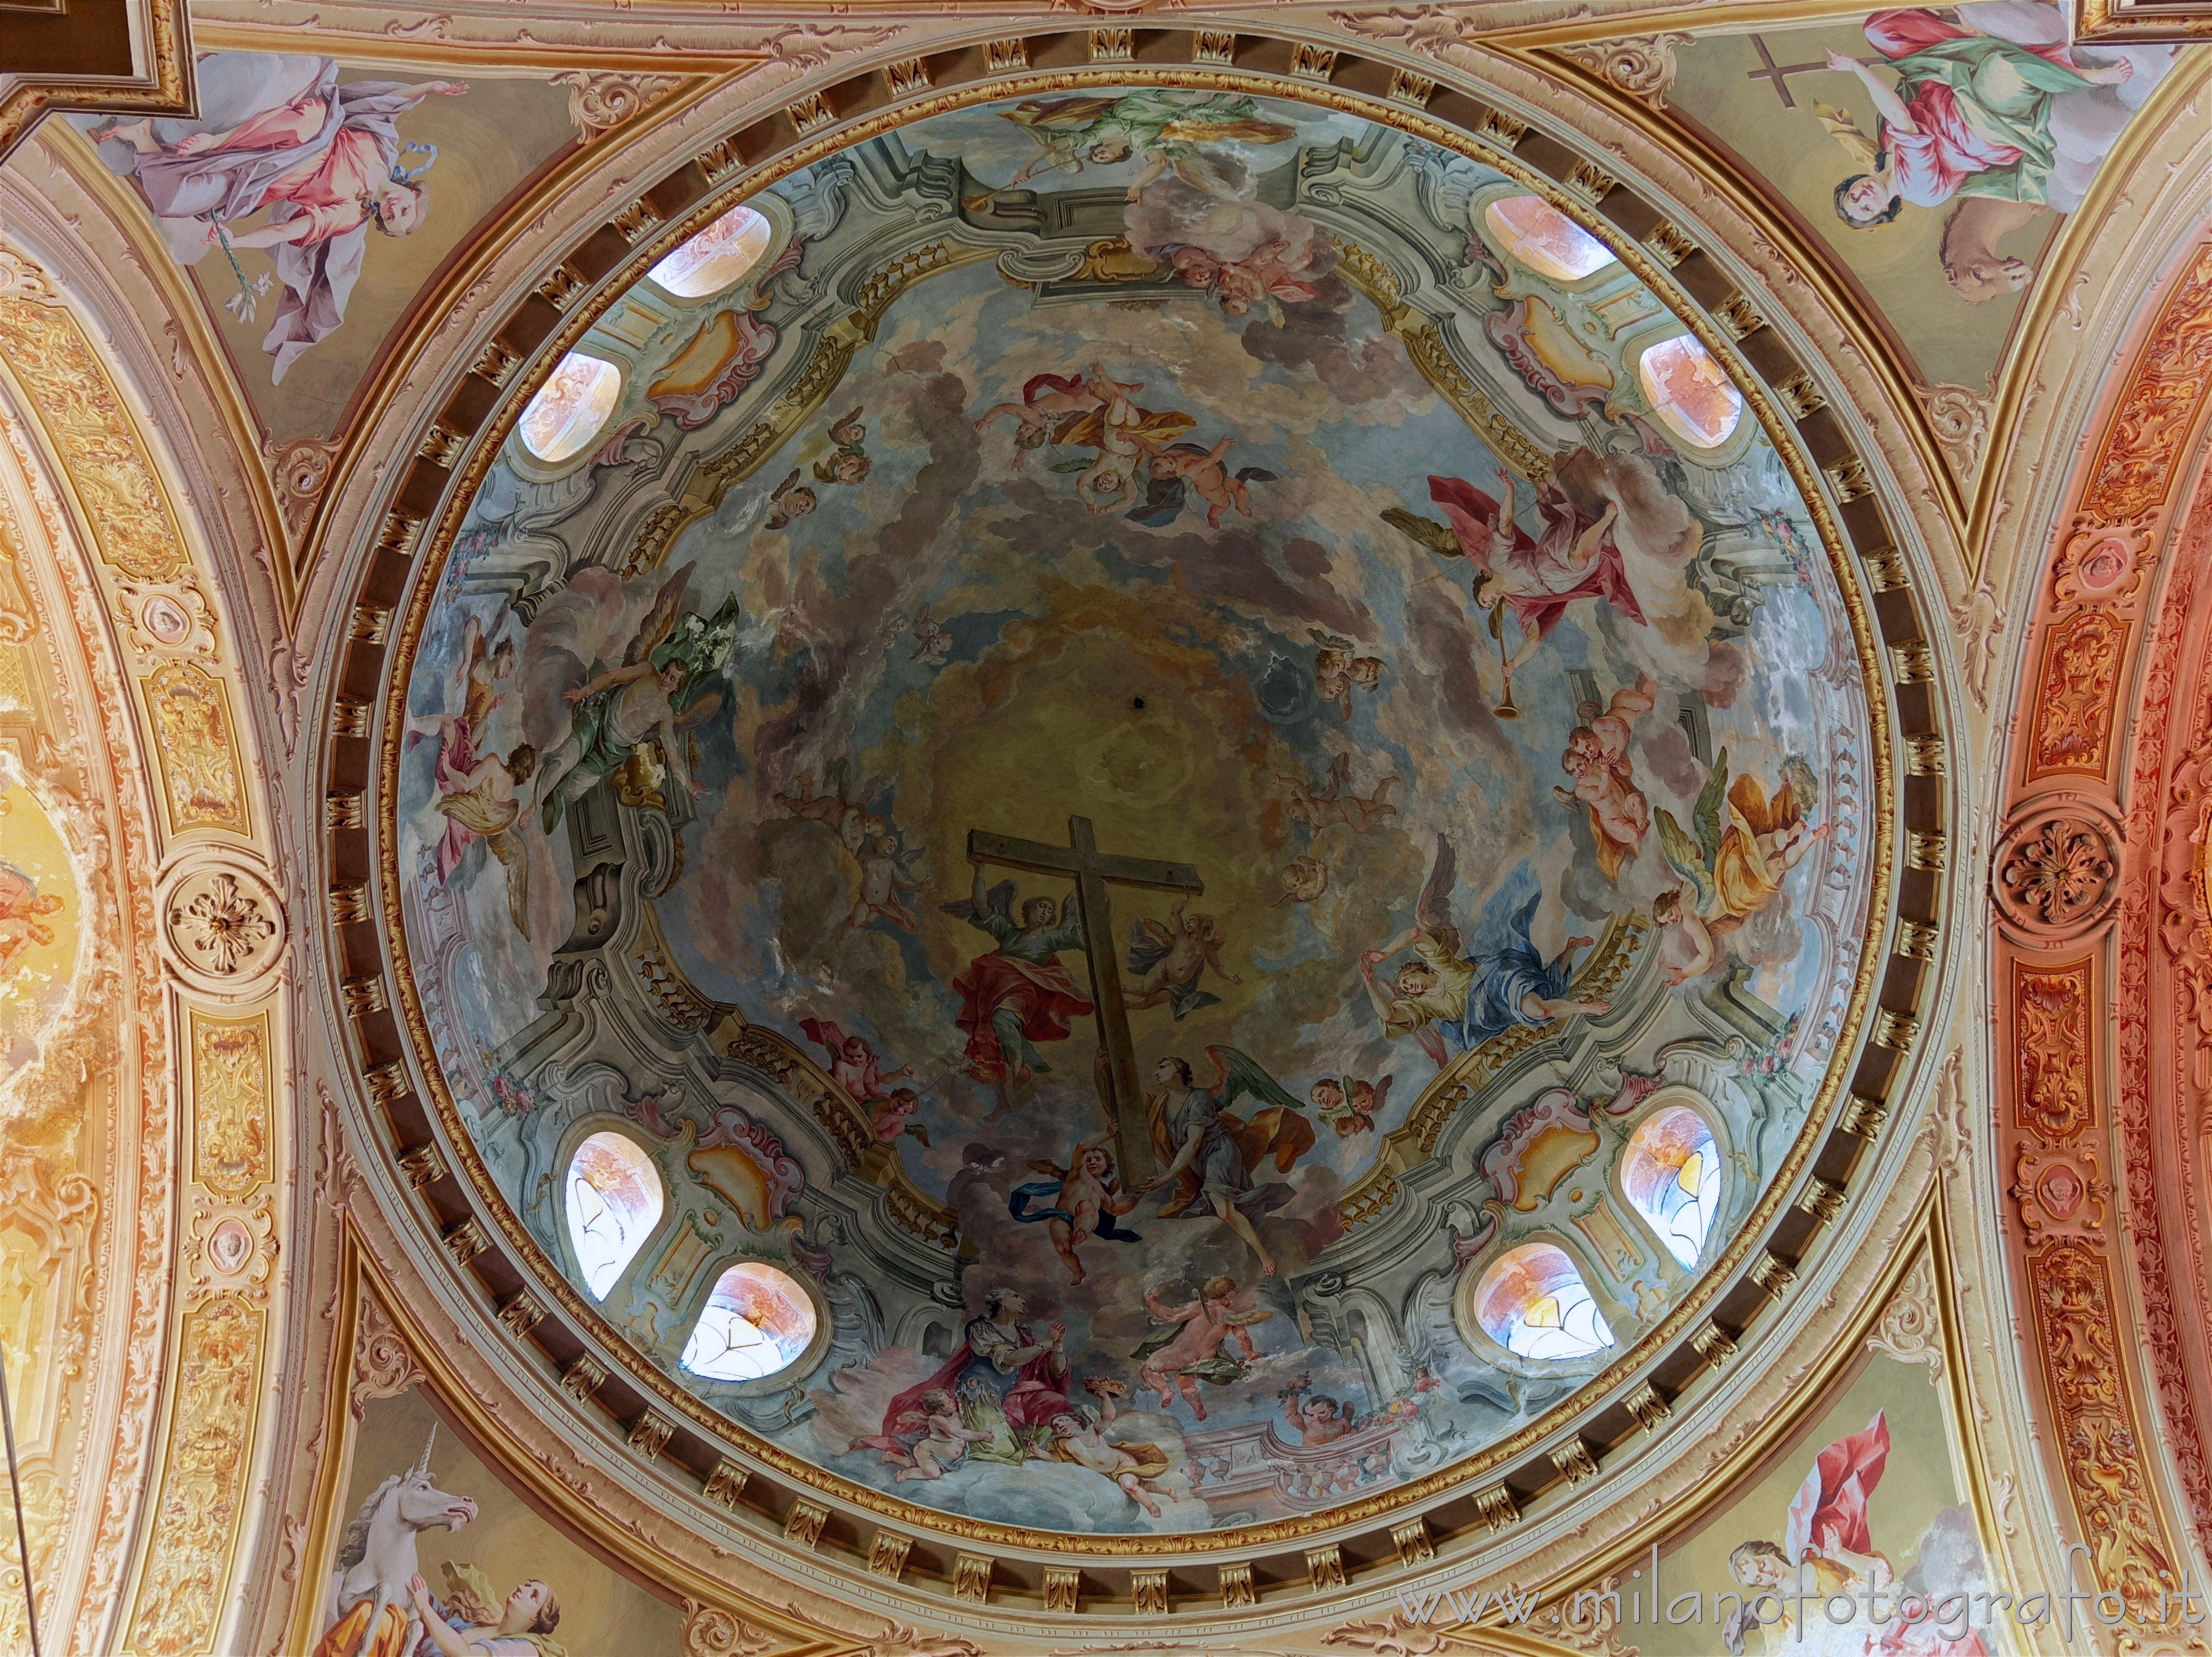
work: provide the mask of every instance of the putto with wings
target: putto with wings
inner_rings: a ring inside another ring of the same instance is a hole
[[[703,791],[690,774],[684,734],[714,714],[722,705],[721,693],[707,686],[720,672],[734,642],[742,609],[735,594],[728,597],[710,617],[681,610],[681,600],[695,565],[686,562],[664,582],[651,609],[629,643],[621,663],[563,694],[572,711],[569,733],[543,763],[540,792],[542,828],[550,835],[567,807],[622,765],[647,740],[657,740],[672,783],[684,797],[695,798]]]

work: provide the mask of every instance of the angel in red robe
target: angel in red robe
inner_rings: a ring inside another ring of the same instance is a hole
[[[981,865],[977,866],[971,900],[942,907],[993,938],[997,948],[975,958],[952,986],[963,1003],[957,1023],[966,1035],[967,1074],[999,1089],[999,1116],[1012,1107],[1012,1088],[1052,1069],[1038,1052],[1036,1043],[1066,1040],[1072,1032],[1071,1018],[1091,1014],[1094,1004],[1079,988],[1059,958],[1059,950],[1089,949],[1072,891],[1057,908],[1050,898],[1031,898],[1016,913],[1017,886],[1009,880],[987,890]]]
[[[1501,472],[1502,501],[1459,479],[1431,476],[1428,480],[1431,499],[1444,511],[1449,527],[1397,507],[1382,513],[1383,519],[1443,557],[1464,557],[1475,569],[1472,596],[1486,610],[1501,605],[1511,612],[1522,632],[1521,645],[1504,666],[1506,680],[1529,659],[1575,602],[1591,598],[1611,605],[1631,622],[1645,625],[1644,615],[1626,576],[1621,550],[1613,533],[1620,505],[1609,496],[1595,516],[1564,489],[1547,483],[1536,485],[1535,503],[1545,528],[1534,537],[1516,523],[1516,491],[1511,475]]]

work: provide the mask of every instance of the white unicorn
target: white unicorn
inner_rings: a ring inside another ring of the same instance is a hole
[[[365,1500],[341,1539],[330,1582],[329,1621],[314,1657],[380,1657],[413,1651],[421,1633],[406,1585],[419,1573],[416,1541],[419,1532],[434,1527],[457,1530],[477,1516],[477,1504],[471,1498],[447,1494],[433,1485],[428,1467],[437,1430],[434,1423],[419,1459],[407,1472],[387,1478]],[[371,1605],[368,1618],[351,1651],[342,1651],[332,1636],[338,1624],[365,1600]],[[401,1642],[389,1648],[380,1645],[377,1637],[386,1605],[398,1608],[405,1620]]]

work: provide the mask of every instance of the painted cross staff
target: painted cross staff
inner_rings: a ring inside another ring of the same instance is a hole
[[[1073,816],[1069,821],[1070,847],[1058,847],[971,829],[967,851],[970,862],[1071,878],[1075,883],[1101,1047],[1106,1055],[1107,1109],[1115,1130],[1122,1187],[1131,1191],[1152,1172],[1153,1160],[1114,934],[1109,886],[1117,884],[1201,895],[1204,882],[1192,865],[1102,853],[1097,848],[1092,823],[1086,816]]]

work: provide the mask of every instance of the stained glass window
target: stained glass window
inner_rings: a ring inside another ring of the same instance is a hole
[[[1643,390],[1660,420],[1692,447],[1711,448],[1727,440],[1742,418],[1744,398],[1704,345],[1693,337],[1685,333],[1647,348],[1639,359],[1638,372]]]
[[[520,429],[523,444],[534,457],[547,464],[556,464],[579,455],[597,436],[612,412],[620,392],[621,373],[613,362],[570,351],[523,411]]]
[[[1487,1268],[1477,1289],[1477,1316],[1486,1332],[1508,1350],[1524,1357],[1555,1361],[1577,1358],[1612,1345],[1613,1338],[1577,1268],[1562,1248],[1535,1241],[1510,1250]]]
[[[650,280],[676,296],[687,299],[702,298],[729,288],[751,270],[766,250],[772,229],[769,220],[752,209],[741,205],[731,209],[651,268]]]
[[[1615,262],[1615,256],[1601,242],[1536,196],[1524,195],[1492,201],[1484,209],[1485,222],[1513,258],[1555,282],[1577,282]]]
[[[744,1381],[771,1375],[789,1366],[803,1354],[814,1336],[817,1320],[811,1300],[793,1279],[772,1266],[746,1261],[726,1269],[716,1284],[682,1356],[683,1368],[709,1380]]]
[[[1696,1266],[1719,1211],[1721,1194],[1720,1155],[1712,1133],[1702,1118],[1686,1108],[1674,1107],[1656,1111],[1632,1133],[1621,1165],[1622,1182],[1629,1200],[1674,1256],[1685,1268]]]
[[[583,1141],[572,1160],[566,1183],[565,1205],[570,1239],[587,1288],[595,1297],[602,1298],[641,1247],[661,1217],[664,1204],[660,1178],[643,1150],[621,1133],[599,1132]]]

